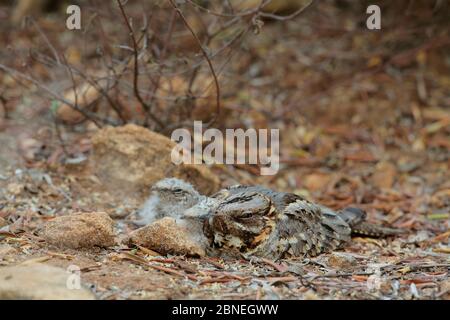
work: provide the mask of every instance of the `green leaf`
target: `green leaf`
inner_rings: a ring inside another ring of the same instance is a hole
[[[52,100],[51,107],[50,109],[53,115],[55,115],[57,111],[60,106],[60,105],[59,101],[55,100]]]

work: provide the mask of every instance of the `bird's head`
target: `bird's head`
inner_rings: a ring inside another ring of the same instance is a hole
[[[157,183],[153,185],[151,189],[153,194],[157,196],[159,200],[160,204],[166,204],[171,206],[176,205],[187,209],[195,205],[199,200],[201,196],[194,188],[191,184],[176,178],[167,178],[157,182]]]
[[[275,207],[269,198],[260,193],[254,192],[242,192],[233,195],[227,198],[218,205],[214,213],[209,218],[205,224],[205,232],[212,240],[216,246],[225,247],[239,250],[240,252],[251,251],[267,240],[274,229],[276,217],[276,211]]]

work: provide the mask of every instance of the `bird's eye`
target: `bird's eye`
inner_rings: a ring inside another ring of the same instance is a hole
[[[242,219],[251,218],[253,216],[253,212],[249,211],[244,211],[240,213],[239,218]]]
[[[174,189],[173,192],[176,193],[183,193],[185,192],[181,189]]]

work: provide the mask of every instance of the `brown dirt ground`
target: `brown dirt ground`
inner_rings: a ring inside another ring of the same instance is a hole
[[[256,75],[251,79],[245,74],[224,82],[229,91],[237,90],[224,104],[230,111],[228,125],[233,125],[245,115],[254,126],[268,124],[281,128],[283,169],[276,177],[257,177],[251,168],[214,168],[224,185],[237,183],[260,183],[282,190],[296,192],[334,208],[353,204],[366,209],[371,220],[408,230],[408,235],[389,239],[355,238],[343,251],[344,259],[329,253],[310,259],[298,259],[274,262],[257,259],[250,261],[199,259],[179,257],[154,257],[144,249],[123,246],[85,251],[63,250],[48,246],[37,234],[43,223],[55,216],[81,211],[105,211],[116,219],[118,230],[122,236],[135,228],[131,222],[143,199],[128,195],[127,200],[110,194],[84,165],[62,165],[53,160],[62,153],[44,100],[30,100],[22,87],[13,85],[7,93],[9,116],[0,122],[0,216],[9,222],[11,233],[0,234],[0,265],[12,265],[33,259],[64,268],[75,264],[82,268],[82,280],[102,299],[356,299],[450,299],[450,173],[450,118],[448,46],[432,46],[438,37],[448,37],[448,28],[430,28],[433,37],[423,38],[425,30],[390,28],[381,33],[367,33],[352,24],[352,15],[324,2],[315,13],[284,23],[266,23],[260,36],[249,39],[251,50],[230,67],[239,70],[251,68]],[[72,153],[90,156],[89,136],[93,133],[71,128],[66,133]],[[376,265],[380,268],[378,285],[370,287]],[[18,31],[14,34],[27,40],[28,35]],[[246,106],[242,111],[235,105]]]

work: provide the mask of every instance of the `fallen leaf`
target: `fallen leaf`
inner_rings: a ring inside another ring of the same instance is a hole
[[[331,176],[327,174],[321,173],[315,173],[305,176],[303,183],[306,188],[310,191],[316,191],[323,190],[328,184],[331,180]]]
[[[396,168],[392,163],[388,162],[381,162],[376,166],[375,171],[372,176],[372,183],[377,187],[381,189],[388,189],[392,188],[393,184],[394,184],[397,173],[397,169]]]
[[[398,270],[399,272],[403,274],[403,275],[408,273],[412,271],[412,269],[408,266],[407,266],[403,268]]]
[[[0,228],[4,227],[8,224],[4,218],[0,217]]]
[[[450,230],[437,236],[430,241],[437,243],[435,242],[442,242],[447,240],[450,236]]]
[[[448,213],[439,213],[437,214],[431,214],[427,215],[427,218],[430,220],[445,220],[450,218],[450,214]]]
[[[441,253],[450,254],[450,247],[443,247],[439,248],[435,248],[434,247],[433,252],[437,253]]]
[[[22,265],[27,265],[36,263],[40,263],[45,262],[51,259],[53,257],[49,255],[47,256],[46,256],[35,258],[28,260],[25,261],[20,264]]]

